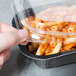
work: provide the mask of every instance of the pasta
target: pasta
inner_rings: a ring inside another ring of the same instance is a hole
[[[70,6],[69,8],[66,6],[51,7],[46,10],[45,10],[41,12],[35,17],[31,16],[26,19],[25,19],[27,23],[28,24],[33,28],[38,30],[50,32],[51,31],[59,32],[72,33],[76,33],[76,24],[75,20],[74,20],[76,16],[74,12],[76,12],[75,9],[76,9],[76,5],[72,5],[74,6]],[[40,40],[43,42],[37,43],[31,43],[31,45],[29,45],[29,51],[33,52],[37,55],[41,55],[39,56],[46,55],[44,56],[54,54],[61,52],[68,51],[73,49],[76,48],[76,35],[69,34],[68,36],[64,35],[63,35],[64,37],[57,35],[59,36],[46,34],[40,34],[39,32],[40,38]],[[24,29],[27,29],[25,25],[26,25],[23,19],[22,22],[22,23],[24,27]],[[73,14],[75,15],[73,18]],[[34,35],[34,32],[33,33]]]
[[[47,48],[48,44],[47,43],[44,43],[40,44],[40,45],[36,53],[36,55],[43,55],[45,51]]]
[[[76,41],[76,37],[69,37],[71,38],[66,38],[64,42],[64,44],[75,43]]]
[[[49,55],[59,53],[60,50],[62,45],[62,42],[61,42],[57,43],[57,44],[52,51],[46,54],[47,55]],[[49,49],[50,49],[50,48],[49,47]]]

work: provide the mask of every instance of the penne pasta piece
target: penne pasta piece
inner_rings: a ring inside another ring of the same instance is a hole
[[[67,28],[67,32],[74,32],[76,29],[76,22],[72,22],[68,24]]]
[[[61,40],[63,39],[59,38],[57,40],[57,45],[54,47],[52,47],[52,51],[51,51],[48,53],[46,54],[49,55],[59,53],[61,49],[62,45],[62,41]],[[50,47],[50,49],[51,49],[51,48]]]
[[[60,21],[52,21],[44,23],[43,27],[44,25],[44,27],[47,26],[52,26],[64,23]]]
[[[36,54],[37,55],[41,55],[41,50],[42,52],[41,47],[42,46],[40,46],[37,51]],[[44,48],[43,51],[42,53],[44,53]]]
[[[63,48],[66,52],[67,51],[71,50],[72,47],[76,46],[76,44],[74,43],[68,43],[70,44],[66,44]]]
[[[52,45],[54,48],[57,43],[57,38],[53,36],[50,38],[50,43],[49,41],[51,47]]]
[[[68,28],[68,32],[74,32],[74,28],[70,28],[72,27]]]
[[[48,43],[44,43],[40,44],[40,45],[36,53],[36,55],[43,55],[48,45]]]
[[[49,31],[61,31],[62,27],[64,27],[60,24],[58,25],[51,26],[51,30]]]
[[[58,29],[58,27],[56,26],[52,26],[51,29],[53,31],[57,31]]]
[[[66,44],[72,43],[76,43],[76,37],[72,37],[70,38],[66,38],[64,42],[64,46]]]
[[[60,42],[54,47],[55,48],[51,50],[51,51],[46,54],[47,55],[49,55],[59,53],[62,46],[62,42]],[[51,49],[51,48],[50,47],[50,49]]]
[[[40,23],[36,24],[36,29],[42,30],[43,29],[42,24],[43,26],[43,23]]]
[[[57,44],[54,49],[52,53],[54,54],[59,52],[62,46],[62,42],[61,42],[57,43]]]
[[[46,55],[50,55],[54,53],[52,52],[55,47],[50,46],[46,49],[45,53],[45,57]]]
[[[49,54],[47,53],[50,53],[52,50],[51,46],[50,47],[49,45],[45,51],[45,56]]]

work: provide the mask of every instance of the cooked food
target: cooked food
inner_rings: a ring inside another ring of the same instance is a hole
[[[27,29],[28,28],[27,25],[28,24],[30,26],[34,29],[39,30],[43,32],[49,32],[44,34],[43,34],[39,32],[36,34],[39,36],[38,40],[39,38],[41,42],[37,43],[31,43],[31,45],[29,45],[29,51],[34,53],[34,54],[42,56],[42,55],[46,55],[44,56],[54,54],[61,52],[68,51],[76,48],[76,33],[75,35],[76,31],[76,17],[75,13],[76,15],[75,11],[76,12],[75,8],[76,10],[76,5],[74,5],[69,7],[67,6],[61,6],[51,7],[43,11],[36,15],[38,16],[35,17],[31,16],[24,20],[21,21],[24,27],[24,29]],[[35,33],[36,35],[35,31],[30,31],[29,29],[30,33],[30,36]],[[54,32],[52,33],[56,32],[55,33],[57,32],[57,34],[51,35],[53,34],[47,34],[50,32]],[[62,34],[62,33],[66,33],[67,34]],[[61,33],[60,35],[59,33],[60,31]],[[26,19],[26,22],[25,21]],[[27,24],[26,23],[27,22]]]

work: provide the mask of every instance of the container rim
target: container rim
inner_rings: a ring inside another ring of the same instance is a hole
[[[20,51],[25,56],[29,58],[34,60],[50,60],[50,59],[55,59],[55,58],[58,58],[63,56],[70,55],[76,53],[76,49],[73,50],[69,50],[70,51],[60,52],[60,53],[56,53],[57,54],[47,55],[47,56],[37,56],[37,55],[35,55],[29,52],[27,49],[26,46],[19,45]],[[27,51],[26,50],[27,50]]]

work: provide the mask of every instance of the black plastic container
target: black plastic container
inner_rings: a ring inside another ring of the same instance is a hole
[[[61,22],[61,17],[60,19],[58,15],[60,15],[60,17],[65,14],[66,11],[67,13],[67,14],[65,18],[64,17],[63,21],[68,21],[68,22],[72,21],[73,22],[71,19],[66,19],[70,17],[68,10],[70,7],[71,6],[72,6],[71,9],[74,10],[73,8],[76,8],[76,1],[74,0],[62,0],[64,1],[56,0],[58,1],[54,0],[14,0],[13,8],[15,15],[15,16],[12,21],[12,26],[18,29],[23,29],[23,25],[26,25],[24,24],[20,21],[25,20],[26,22],[26,18],[30,16],[36,17],[36,14],[37,16],[40,12],[44,12],[42,11],[49,9],[47,8],[52,7],[58,7],[54,9],[57,10],[55,9],[60,9],[61,7],[61,11],[58,10],[58,14],[57,11],[55,11],[52,13],[57,12],[54,14],[57,14],[57,19],[56,21],[59,21],[59,18]],[[19,45],[20,51],[22,54],[31,59],[40,67],[45,68],[50,68],[59,66],[68,64],[76,62],[76,50],[70,50],[66,52],[63,52],[51,55],[45,56],[38,56],[31,53],[29,51],[27,48],[28,44],[27,46]],[[35,31],[33,32],[37,33],[36,34],[41,32],[38,31],[34,28],[30,29],[28,23],[25,24],[29,27],[27,27],[30,31],[33,31],[32,29],[34,29]],[[74,15],[72,15],[73,19],[75,15],[75,17],[76,17],[76,15],[73,11]],[[50,13],[48,16],[43,14],[43,16],[47,17],[50,15]],[[65,32],[61,32],[60,35],[61,35]],[[76,18],[75,18],[74,23],[75,21],[76,23]],[[54,20],[55,19],[51,20],[49,21],[54,21]],[[62,36],[67,35],[66,33]],[[39,18],[40,20],[42,16],[40,17]],[[53,12],[53,10],[54,8],[53,9],[51,8]],[[45,18],[42,19],[43,21]],[[49,20],[49,19],[47,20],[48,22]],[[56,31],[55,34],[56,36]],[[58,34],[59,36],[59,31]],[[47,32],[46,30],[45,32]]]
[[[44,68],[51,68],[59,66],[68,64],[76,62],[76,50],[69,51],[55,54],[54,55],[44,56],[37,56],[29,52],[30,51],[26,49],[28,48],[22,45],[19,45],[20,51],[22,54],[31,59],[34,60],[34,61],[39,67]],[[17,26],[21,26],[19,21],[17,17],[17,15],[13,18],[12,22],[12,26],[18,29],[18,28],[22,28]]]

